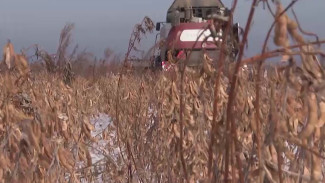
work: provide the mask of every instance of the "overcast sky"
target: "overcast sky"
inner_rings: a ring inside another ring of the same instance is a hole
[[[54,53],[57,47],[60,32],[66,23],[74,23],[75,27],[73,34],[74,44],[79,44],[80,50],[85,48],[100,57],[103,56],[104,49],[109,48],[120,54],[124,54],[127,48],[130,35],[134,25],[142,20],[144,16],[148,16],[155,21],[164,21],[166,14],[168,8],[173,0],[77,0],[0,0],[0,44],[2,48],[7,39],[11,39],[15,46],[17,51],[24,47],[28,47],[33,44],[39,44],[42,48]],[[325,27],[324,18],[325,0],[299,0],[295,7],[296,12],[301,20],[303,26],[306,30],[318,33],[321,37],[325,37]],[[260,51],[266,32],[270,25],[272,20],[267,10],[264,10],[260,4],[258,8],[252,27],[251,33],[249,39],[249,49],[247,53],[249,55]],[[244,26],[247,18],[249,8],[251,4],[251,0],[239,0],[239,2],[235,16],[235,20]],[[148,39],[143,42],[143,49],[147,48],[154,43],[152,39]],[[230,8],[232,0],[224,0],[223,2]],[[291,0],[283,1],[287,5]],[[153,35],[148,37],[153,38]]]

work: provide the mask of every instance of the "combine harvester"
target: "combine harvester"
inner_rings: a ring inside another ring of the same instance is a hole
[[[230,10],[224,6],[224,4],[219,0],[175,0],[168,10],[166,20],[166,22],[158,22],[156,25],[156,30],[160,32],[156,36],[156,44],[158,48],[153,50],[153,59],[152,63],[154,68],[166,70],[172,67],[172,65],[184,59],[188,59],[187,66],[196,67],[201,66],[204,53],[215,63],[218,57],[220,48],[218,45],[222,41],[223,34],[229,20],[229,14]],[[238,50],[237,44],[239,41],[239,24],[233,24],[232,27],[231,38],[227,42],[227,46],[228,50],[232,50],[226,55],[232,60],[236,57]],[[209,26],[212,23],[217,30],[212,38]]]

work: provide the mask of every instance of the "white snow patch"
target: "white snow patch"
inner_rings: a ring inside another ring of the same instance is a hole
[[[110,158],[115,164],[119,157],[120,151],[118,148],[111,148],[114,147],[114,141],[116,138],[116,132],[113,130],[109,130],[114,126],[111,118],[108,114],[100,113],[100,114],[90,119],[90,123],[94,126],[94,128],[91,132],[91,136],[96,139],[96,142],[92,143],[90,148],[89,146],[89,150],[93,165],[95,164],[97,165],[93,167],[93,170],[95,170],[99,172],[103,171],[105,167],[105,162],[109,160],[106,158]],[[99,183],[105,182],[102,178],[102,174],[98,174],[95,179],[94,182]],[[108,138],[103,139],[103,132],[105,132],[105,130],[108,130]]]

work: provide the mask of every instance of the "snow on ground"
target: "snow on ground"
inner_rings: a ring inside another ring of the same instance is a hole
[[[92,118],[91,118],[90,122],[94,127],[94,128],[91,132],[91,136],[96,139],[96,142],[92,143],[89,149],[92,161],[92,164],[95,165],[92,169],[94,173],[98,172],[99,173],[93,182],[100,183],[105,182],[108,180],[103,180],[100,174],[100,172],[104,171],[105,165],[106,167],[105,162],[108,161],[108,157],[110,159],[109,161],[116,163],[119,157],[120,152],[118,148],[114,148],[114,141],[116,138],[116,134],[114,130],[108,130],[114,128],[114,126],[112,120],[110,116],[106,114],[100,113],[100,114]],[[107,135],[109,136],[104,139],[103,138],[103,133],[106,129],[107,130],[110,132]],[[107,139],[111,139],[112,140],[107,140]]]
[[[103,155],[104,149],[109,142],[105,141],[102,136],[103,131],[109,127],[112,123],[112,121],[110,117],[106,114],[99,114],[98,116],[94,118],[90,121],[93,126],[94,124],[94,129],[91,133],[91,136],[94,138],[98,139],[97,143],[94,143],[92,146],[94,147],[90,149],[90,153],[92,158],[92,162],[93,164],[96,163],[106,157]]]
[[[88,149],[92,160],[92,164],[97,166],[92,167],[92,172],[93,170],[97,178],[92,182],[97,183],[107,182],[107,176],[104,181],[102,178],[100,172],[105,171],[106,166],[105,162],[109,161],[111,163],[115,164],[115,167],[121,168],[121,164],[119,166],[121,150],[117,147],[116,142],[116,134],[115,127],[113,123],[112,119],[109,115],[102,113],[90,118],[90,123],[95,127],[91,132],[91,136],[96,139],[96,142],[93,142]],[[154,116],[158,114],[151,106],[148,109],[149,114]],[[154,120],[151,120],[148,126],[148,131],[154,124]],[[105,131],[106,136],[104,140],[103,133]],[[86,183],[86,180],[81,182]]]

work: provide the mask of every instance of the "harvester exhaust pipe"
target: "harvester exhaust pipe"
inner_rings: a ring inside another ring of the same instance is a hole
[[[172,20],[172,25],[175,26],[180,24],[180,12],[177,10],[176,10],[172,13],[174,13],[174,18]]]
[[[185,13],[185,19],[188,21],[192,19],[192,12],[191,8],[186,8]]]

